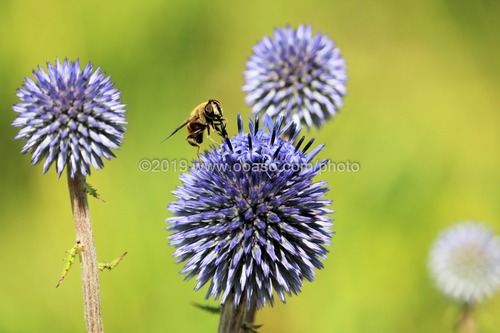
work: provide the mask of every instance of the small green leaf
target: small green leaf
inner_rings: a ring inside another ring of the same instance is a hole
[[[60,285],[69,271],[77,255],[81,255],[79,254],[83,251],[83,247],[80,242],[81,241],[77,241],[77,243],[69,250],[67,252],[68,255],[65,260],[65,264],[63,270],[63,272],[56,286],[56,288]]]
[[[258,333],[257,329],[261,328],[264,325],[262,324],[256,324],[245,322],[244,322],[242,326],[242,328],[248,332],[254,333]]]
[[[124,253],[116,259],[110,262],[108,262],[98,263],[98,267],[100,271],[104,271],[105,269],[110,270],[111,270],[117,266],[123,259],[127,252]]]
[[[87,193],[97,199],[103,202],[105,202],[99,194],[98,194],[96,189],[91,185],[85,181],[84,184],[84,188]]]
[[[210,313],[213,314],[220,314],[220,310],[221,308],[220,306],[216,306],[204,305],[197,303],[193,302],[192,305],[200,309]]]

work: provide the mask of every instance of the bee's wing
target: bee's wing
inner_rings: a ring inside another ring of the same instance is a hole
[[[167,137],[163,140],[162,140],[161,144],[162,143],[168,139],[173,135],[176,133],[185,126],[187,125],[190,119],[185,120],[181,125],[180,125]]]

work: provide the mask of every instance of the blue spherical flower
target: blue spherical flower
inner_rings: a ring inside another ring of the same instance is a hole
[[[212,295],[216,299],[221,295],[223,304],[230,293],[234,293],[235,306],[242,303],[243,299],[255,302],[259,308],[270,302],[272,306],[274,291],[284,303],[285,295],[298,294],[304,278],[310,281],[314,279],[314,269],[323,267],[321,260],[325,258],[332,234],[332,219],[326,214],[333,213],[327,208],[332,202],[323,198],[327,191],[326,182],[312,182],[328,160],[312,163],[312,160],[323,147],[322,145],[307,153],[314,139],[301,148],[304,136],[294,146],[293,142],[299,132],[296,126],[290,124],[281,129],[283,118],[279,118],[274,124],[269,118],[263,129],[259,129],[259,121],[250,122],[250,133],[244,133],[240,116],[238,122],[239,133],[201,156],[199,161],[195,161],[188,173],[181,175],[182,185],[173,192],[178,199],[167,207],[175,217],[168,218],[171,244],[177,248],[174,255],[181,262],[187,262],[181,272],[187,274],[186,279],[196,276],[196,291],[210,281],[206,297]],[[290,138],[286,141],[280,137],[286,130]]]
[[[475,303],[480,301],[484,298],[492,295],[500,286],[500,239],[494,235],[487,227],[477,223],[465,222],[452,227],[442,233],[435,242],[430,254],[430,269],[437,285],[444,294],[459,301],[467,303]]]
[[[247,93],[246,103],[253,106],[252,111],[255,115],[262,112],[274,117],[283,113],[287,121],[304,124],[309,128],[313,125],[319,129],[327,120],[336,114],[339,108],[343,106],[343,98],[346,93],[346,64],[334,42],[325,35],[318,33],[312,38],[310,26],[299,25],[294,31],[290,27],[275,29],[273,38],[265,36],[263,40],[254,46],[252,55],[247,63],[247,68],[244,73],[245,83],[242,90]]]
[[[72,179],[78,171],[84,176],[90,173],[90,164],[96,169],[104,167],[102,158],[110,159],[115,156],[111,150],[119,148],[125,129],[122,125],[126,125],[124,105],[120,101],[120,91],[113,88],[113,83],[98,69],[93,72],[93,66],[89,63],[82,72],[78,59],[75,63],[66,60],[62,63],[57,59],[54,66],[47,62],[47,73],[38,65],[38,71],[33,71],[36,81],[26,78],[22,89],[18,89],[17,96],[23,101],[13,106],[13,110],[19,113],[12,126],[22,127],[15,139],[28,140],[21,153],[32,152],[32,165],[44,160],[43,173],[47,172],[53,162],[60,177],[66,165]]]

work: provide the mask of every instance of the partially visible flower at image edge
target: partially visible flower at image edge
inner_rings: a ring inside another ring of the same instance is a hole
[[[304,125],[308,128],[314,126],[319,129],[329,119],[337,113],[339,108],[343,106],[343,99],[346,93],[346,64],[334,42],[325,35],[318,33],[312,37],[311,25],[299,25],[296,30],[289,27],[274,29],[274,38],[266,36],[253,47],[253,54],[248,60],[244,74],[245,83],[242,89],[246,94],[246,103],[251,106],[253,114],[266,113],[274,118],[281,114],[289,121]]]
[[[466,303],[476,303],[493,294],[500,286],[500,241],[488,228],[481,224],[470,222],[464,222],[445,230],[437,239],[430,253],[429,267],[438,287],[444,294],[458,301]]]
[[[100,67],[93,72],[93,67],[89,62],[82,72],[79,61],[71,62],[67,59],[62,64],[57,58],[55,64],[47,63],[47,73],[38,65],[38,71],[33,71],[36,82],[26,77],[22,89],[17,90],[17,95],[21,101],[13,106],[13,110],[19,114],[11,125],[22,128],[14,139],[28,140],[20,152],[24,153],[32,152],[32,165],[39,164],[44,158],[43,173],[47,172],[52,164],[54,164],[59,178],[67,165],[72,179],[78,171],[84,176],[90,174],[90,164],[97,170],[104,166],[102,158],[110,159],[115,156],[110,149],[118,149],[122,142],[125,120],[125,105],[120,103],[120,90],[114,89],[110,77],[100,72]]]
[[[315,269],[324,267],[321,261],[328,251],[325,246],[330,244],[332,233],[332,220],[327,214],[334,213],[328,208],[332,202],[322,198],[328,190],[324,181],[313,182],[313,178],[328,160],[312,163],[312,159],[321,151],[323,144],[306,154],[314,140],[309,141],[302,150],[303,136],[296,145],[292,144],[298,133],[296,126],[290,123],[282,129],[283,118],[278,118],[275,124],[268,118],[263,129],[259,129],[259,121],[250,122],[248,134],[243,132],[243,125],[240,116],[237,124],[240,133],[200,156],[200,161],[194,161],[188,173],[182,174],[180,178],[183,184],[174,191],[177,201],[170,203],[168,208],[174,217],[168,218],[171,245],[177,248],[174,254],[178,263],[186,262],[181,272],[188,279],[196,276],[198,290],[210,281],[206,297],[213,296],[215,300],[221,295],[223,304],[230,293],[234,292],[234,304],[238,305],[244,299],[254,301],[259,309],[268,303],[272,305],[274,291],[284,303],[286,295],[299,294],[304,278],[312,282]],[[280,137],[286,129],[290,134],[289,141]]]

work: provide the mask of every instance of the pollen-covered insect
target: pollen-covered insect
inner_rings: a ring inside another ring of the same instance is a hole
[[[220,102],[216,100],[211,100],[200,104],[191,111],[190,118],[185,121],[178,127],[166,138],[162,142],[168,139],[182,128],[187,125],[188,134],[186,138],[189,144],[198,148],[198,156],[200,151],[204,131],[207,130],[207,137],[214,141],[210,136],[211,129],[213,130],[223,137],[222,129],[224,125],[223,111]]]

